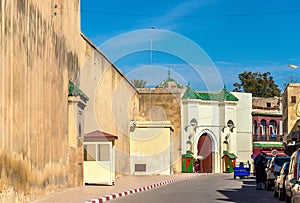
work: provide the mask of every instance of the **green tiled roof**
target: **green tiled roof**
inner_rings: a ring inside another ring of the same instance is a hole
[[[80,88],[70,81],[69,82],[69,96],[82,96],[85,100],[89,100],[89,98],[87,96]]]
[[[183,99],[188,99],[186,98],[193,99],[198,99],[212,101],[224,101],[222,100],[231,101],[238,101],[238,98],[236,97],[232,94],[225,88],[224,88],[219,92],[215,93],[207,92],[201,92],[193,90],[192,88],[188,86],[188,87],[184,95],[183,94]]]
[[[156,88],[167,88],[168,87],[168,83],[171,82],[175,82],[177,86],[177,88],[183,88],[183,86],[181,85],[173,79],[170,77],[167,78],[158,85],[157,84]]]
[[[193,158],[193,155],[188,153],[182,155],[185,157],[188,158]]]
[[[230,153],[226,151],[223,151],[225,157],[226,154],[230,159],[233,159],[238,158],[234,153]]]
[[[188,87],[183,96],[183,99],[188,99],[186,98],[193,99],[199,99],[196,93],[193,89],[188,86]]]

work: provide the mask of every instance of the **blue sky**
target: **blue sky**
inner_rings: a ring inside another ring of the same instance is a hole
[[[185,85],[189,82],[194,89],[205,90],[210,85],[208,81],[215,81],[217,77],[221,77],[222,82],[229,90],[233,89],[233,82],[239,82],[238,74],[245,71],[260,72],[269,72],[281,90],[288,81],[300,82],[300,69],[289,68],[288,64],[300,65],[300,0],[239,0],[202,0],[186,1],[182,0],[140,1],[134,0],[116,1],[81,0],[81,31],[96,44],[129,79],[137,79],[146,78],[150,85],[154,84],[167,77],[168,69],[171,68],[171,76]],[[112,59],[111,54],[126,46],[130,46],[137,40],[136,33],[140,35],[148,35],[144,39],[149,46],[148,51],[145,47],[138,52],[131,52],[117,60]],[[197,51],[191,52],[190,45],[185,45],[184,41],[188,44],[192,42],[199,47],[200,52],[205,52],[208,59],[200,58],[201,62],[207,59],[207,63],[203,64],[204,71],[195,75],[195,70],[199,62],[184,60],[181,54],[188,52],[193,56],[205,55]],[[165,52],[163,48],[157,48],[162,44],[170,46],[176,43],[179,52],[175,54]],[[119,48],[110,46],[112,41],[120,43],[123,38],[124,42]],[[114,38],[118,36],[129,36],[125,33],[135,33],[132,37]],[[160,42],[163,38],[161,34],[168,35],[168,41]],[[209,69],[209,59],[210,60],[216,70]],[[143,29],[145,32],[135,32]],[[215,76],[215,70],[220,75]],[[155,30],[149,29],[155,26]]]

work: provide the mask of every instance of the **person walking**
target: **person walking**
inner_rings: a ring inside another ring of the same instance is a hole
[[[271,190],[273,186],[274,187],[275,186],[275,182],[276,176],[274,175],[275,165],[271,165],[271,166],[267,171],[267,175],[266,188],[267,190]]]
[[[247,170],[251,173],[251,165],[248,159],[247,162],[248,166]]]
[[[265,164],[265,163],[267,160],[264,155],[263,152],[259,152],[261,153],[255,157],[254,162],[255,167],[256,171],[256,189],[259,190],[264,190],[265,186],[266,177]]]

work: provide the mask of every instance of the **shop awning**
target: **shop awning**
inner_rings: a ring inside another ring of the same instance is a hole
[[[266,150],[262,150],[263,153],[267,156],[286,156],[288,155],[283,152],[285,151],[273,150],[272,151]],[[277,152],[274,152],[275,151]]]
[[[267,143],[255,142],[253,143],[253,147],[266,147],[277,148],[275,147],[279,148],[283,148],[284,147],[283,143],[277,142],[270,143],[270,142]]]
[[[92,132],[91,132],[87,134],[84,135],[84,141],[101,141],[105,140],[112,141],[118,139],[118,137],[114,135],[108,134],[110,133],[103,132],[99,130],[96,131]]]

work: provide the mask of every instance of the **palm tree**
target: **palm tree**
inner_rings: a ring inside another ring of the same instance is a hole
[[[137,88],[144,88],[147,82],[147,81],[140,79],[135,79],[131,80],[132,84]]]

